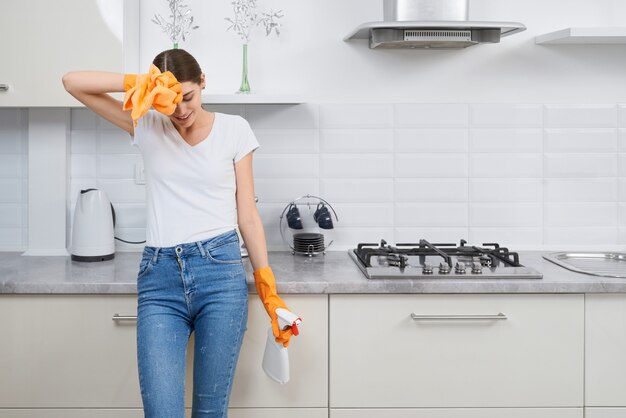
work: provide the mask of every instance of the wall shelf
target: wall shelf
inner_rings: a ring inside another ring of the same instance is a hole
[[[534,37],[536,44],[626,44],[626,27],[572,27]]]
[[[303,103],[303,99],[301,96],[288,94],[251,94],[202,94],[202,104],[299,104]]]

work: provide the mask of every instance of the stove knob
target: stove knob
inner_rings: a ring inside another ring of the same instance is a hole
[[[449,264],[445,262],[441,262],[439,266],[439,273],[442,274],[449,274],[450,272],[450,266]]]
[[[422,273],[426,275],[428,275],[433,274],[433,268],[432,264],[428,263],[424,263]]]
[[[472,264],[472,268],[471,272],[474,274],[481,274],[482,272],[482,264],[479,262],[473,262]]]
[[[466,267],[464,263],[457,262],[455,265],[455,273],[460,274],[465,274]]]

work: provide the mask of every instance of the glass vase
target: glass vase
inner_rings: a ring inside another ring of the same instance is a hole
[[[248,78],[248,70],[247,49],[248,45],[243,43],[243,61],[242,78],[240,87],[236,94],[251,94]]]

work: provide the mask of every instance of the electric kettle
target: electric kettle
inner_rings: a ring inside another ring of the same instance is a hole
[[[110,260],[114,258],[115,249],[114,230],[115,217],[113,207],[103,190],[93,189],[81,190],[76,203],[73,222],[71,245],[71,260],[89,262]]]

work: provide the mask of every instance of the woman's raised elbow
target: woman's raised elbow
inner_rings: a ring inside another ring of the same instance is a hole
[[[64,74],[62,78],[62,82],[65,89],[65,90],[69,92],[71,90],[72,86],[72,78],[73,80],[72,72],[67,72],[69,73]]]

